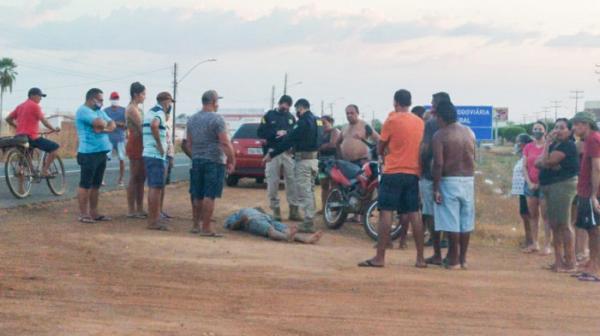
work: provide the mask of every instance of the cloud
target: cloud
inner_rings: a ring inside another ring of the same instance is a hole
[[[583,32],[578,33],[570,35],[564,35],[556,37],[546,42],[546,46],[558,48],[570,48],[574,47],[579,48],[600,48],[600,34],[594,34]]]
[[[68,21],[51,20],[32,27],[8,26],[4,29],[6,37],[14,47],[60,50],[141,50],[157,53],[211,53],[302,46],[324,51],[339,43],[356,41],[370,43],[387,44],[430,37],[481,37],[490,42],[519,42],[524,38],[534,36],[530,33],[523,33],[469,23],[448,29],[421,22],[392,22],[378,21],[365,15],[342,16],[330,13],[320,13],[311,8],[289,9],[275,9],[268,14],[251,20],[242,18],[236,12],[223,10],[143,9],[121,8],[112,12],[107,16],[84,16]],[[50,0],[57,7],[68,5],[68,0]]]
[[[463,37],[467,36],[476,37],[482,37],[488,39],[489,42],[493,43],[498,42],[521,42],[527,39],[536,38],[540,36],[539,32],[525,31],[516,31],[508,29],[505,29],[488,25],[484,25],[472,23],[468,23],[456,27],[449,30],[444,33],[445,36],[452,36]]]

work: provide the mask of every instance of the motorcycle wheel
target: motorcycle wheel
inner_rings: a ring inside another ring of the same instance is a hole
[[[380,219],[380,211],[378,207],[378,201],[373,199],[369,204],[365,213],[363,217],[363,226],[365,231],[369,237],[376,241],[378,240],[378,227]],[[399,217],[394,211],[393,217],[393,221],[390,233],[391,240],[397,239],[400,235],[402,231],[402,226],[399,219]]]
[[[330,192],[326,199],[325,208],[323,212],[324,222],[328,228],[334,230],[338,229],[343,226],[346,220],[348,214],[346,210],[345,202],[342,191],[338,188],[333,188]]]

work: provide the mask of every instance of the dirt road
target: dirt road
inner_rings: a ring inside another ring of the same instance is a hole
[[[475,239],[468,271],[447,271],[437,268],[415,270],[413,249],[391,252],[386,269],[358,269],[355,263],[373,255],[372,244],[358,226],[347,225],[338,232],[328,232],[318,246],[308,246],[277,243],[239,233],[228,233],[225,239],[206,239],[188,234],[190,215],[185,184],[168,189],[169,211],[178,217],[173,223],[171,233],[151,232],[144,229],[145,223],[125,218],[125,199],[122,191],[102,195],[103,210],[116,219],[111,223],[94,225],[79,224],[74,220],[76,205],[74,201],[19,208],[0,212],[0,335],[555,335],[600,335],[600,285],[579,283],[566,275],[557,275],[541,269],[551,259],[519,254],[510,243],[492,247],[486,239]],[[227,213],[242,206],[266,205],[264,189],[227,189],[217,211],[219,224]]]

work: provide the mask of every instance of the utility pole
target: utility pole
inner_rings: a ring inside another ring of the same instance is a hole
[[[558,119],[558,109],[562,106],[560,105],[561,101],[551,101],[552,105],[551,108],[554,108],[554,118],[555,120]]]
[[[549,107],[542,107],[542,111],[541,111],[544,115],[544,122],[547,122],[548,119]]]
[[[575,100],[575,109],[574,113],[577,113],[578,111],[578,104],[579,100],[583,98],[583,95],[584,91],[580,90],[574,90],[570,92],[575,96],[570,96],[572,97],[570,98]]]
[[[271,110],[274,109],[275,101],[275,92],[276,88],[274,84],[272,87],[271,98]]]
[[[173,78],[173,97],[175,101],[174,103],[173,101],[172,116],[172,128],[171,133],[172,141],[173,145],[175,145],[175,141],[176,139],[175,135],[176,131],[176,110],[177,92],[178,82],[177,78],[178,72],[178,66],[176,62],[174,63]]]
[[[288,76],[287,72],[286,71],[284,78],[284,85],[283,94],[285,95],[287,94],[287,90]]]
[[[321,100],[321,117],[323,117],[324,113],[324,102],[325,101]]]

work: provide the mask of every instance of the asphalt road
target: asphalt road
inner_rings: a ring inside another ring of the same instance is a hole
[[[75,197],[79,181],[79,167],[75,159],[64,159],[66,178],[67,190],[63,196],[54,196],[50,191],[45,181],[32,185],[30,196],[24,199],[16,199],[10,192],[6,183],[3,163],[0,168],[0,208],[9,208],[27,204],[32,204],[37,203],[71,198]],[[189,173],[190,161],[184,154],[176,155],[175,164],[171,177],[171,182],[189,180]],[[122,188],[117,185],[117,181],[119,172],[119,161],[114,157],[108,164],[105,174],[105,180],[106,186],[103,186],[102,191],[108,191]],[[125,182],[128,182],[128,162],[126,162]]]

